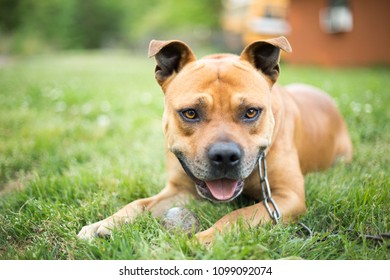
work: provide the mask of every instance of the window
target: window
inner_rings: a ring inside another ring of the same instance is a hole
[[[349,4],[349,0],[329,0],[329,6],[325,8],[320,11],[320,25],[323,31],[327,33],[336,33],[351,32],[353,28],[353,21],[352,12]]]

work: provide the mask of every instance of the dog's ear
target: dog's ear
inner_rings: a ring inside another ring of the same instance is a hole
[[[291,53],[292,49],[288,41],[285,37],[281,36],[281,37],[261,41],[257,41],[252,43],[245,48],[241,54],[240,59],[247,61],[253,65],[257,69],[263,72],[270,80],[272,84],[275,83],[279,75],[280,70],[279,66],[280,54],[280,49]]]
[[[154,56],[157,64],[155,70],[155,75],[156,79],[161,87],[166,82],[169,77],[178,72],[188,63],[195,60],[195,57],[192,51],[186,44],[182,42],[177,40],[165,41],[151,40],[149,47],[149,58]]]

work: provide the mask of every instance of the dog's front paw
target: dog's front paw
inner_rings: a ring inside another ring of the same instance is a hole
[[[211,245],[213,242],[215,234],[215,230],[213,228],[209,228],[209,229],[203,231],[196,234],[195,236],[201,244],[207,245]]]
[[[115,225],[112,219],[107,219],[95,223],[90,225],[84,226],[78,234],[78,238],[85,240],[91,240],[96,237],[110,237],[111,235],[111,231]]]
[[[77,236],[79,239],[90,240],[91,240],[95,237],[97,237],[97,231],[101,223],[102,222],[98,222],[93,224],[84,226],[80,231]]]

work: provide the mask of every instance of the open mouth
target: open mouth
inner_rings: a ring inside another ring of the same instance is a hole
[[[212,180],[208,181],[200,181],[196,183],[196,187],[199,195],[212,201],[223,202],[228,202],[240,195],[243,189],[244,183],[242,180],[236,180],[223,178],[223,179]]]
[[[184,170],[187,174],[195,183],[198,194],[204,198],[208,199],[214,202],[227,202],[231,201],[241,194],[243,190],[244,184],[244,180],[224,178],[203,181],[197,178],[196,178],[180,155],[176,155]]]

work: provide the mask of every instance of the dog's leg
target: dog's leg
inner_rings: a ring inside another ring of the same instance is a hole
[[[91,239],[95,237],[101,237],[110,236],[113,228],[118,228],[125,223],[131,223],[140,214],[145,211],[151,211],[152,215],[156,217],[164,214],[164,212],[173,206],[186,204],[193,195],[190,191],[180,189],[172,184],[169,184],[157,195],[147,198],[136,200],[130,203],[111,216],[103,220],[90,225],[84,226],[77,236],[81,239]]]
[[[212,242],[215,234],[218,232],[222,232],[230,230],[234,224],[235,224],[240,220],[244,222],[243,226],[254,227],[258,225],[272,220],[264,205],[264,201],[254,205],[236,210],[223,217],[219,220],[210,228],[195,235],[201,243],[207,244]],[[295,218],[300,214],[304,212],[305,208],[302,204],[302,200],[295,192],[285,192],[285,193],[273,195],[273,198],[277,205],[281,214],[281,218],[284,222]]]
[[[277,166],[273,165],[269,165],[269,170],[268,174],[272,190],[272,196],[277,205],[281,215],[281,220],[286,222],[295,219],[306,211],[304,187],[304,179],[297,161],[297,157],[295,156],[291,158],[283,157],[286,164]],[[201,243],[211,243],[215,234],[218,232],[222,232],[230,230],[238,221],[244,221],[243,225],[249,227],[255,227],[263,223],[270,222],[272,218],[265,207],[264,200],[254,205],[236,210],[226,215],[219,220],[210,228],[195,235]],[[269,208],[273,209],[271,204]]]

